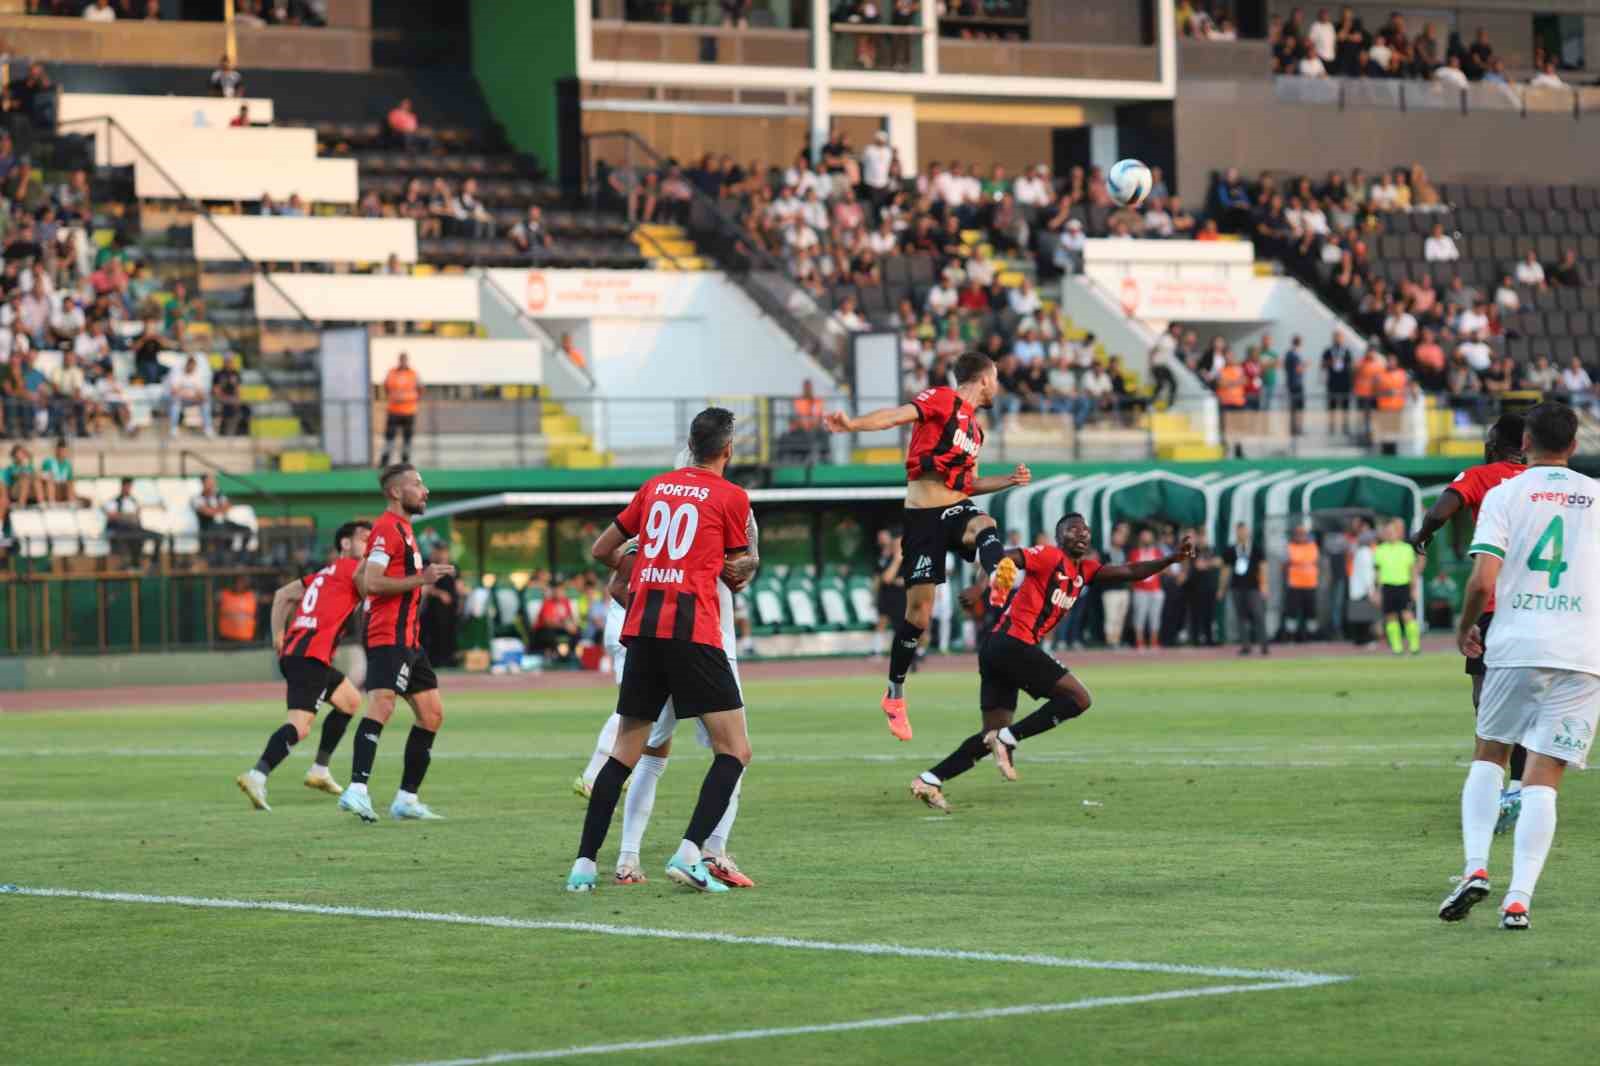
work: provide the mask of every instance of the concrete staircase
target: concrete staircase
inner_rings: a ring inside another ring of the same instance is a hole
[[[548,452],[547,465],[566,469],[597,469],[609,467],[614,457],[609,453],[595,450],[592,436],[584,432],[578,417],[567,413],[561,403],[547,399],[542,401],[541,430]]]
[[[650,261],[653,269],[671,271],[675,270],[698,271],[713,269],[714,264],[700,253],[698,246],[682,227],[672,224],[645,223],[636,227],[629,238]]]

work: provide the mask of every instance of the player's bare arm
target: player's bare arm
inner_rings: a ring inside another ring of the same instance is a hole
[[[1097,570],[1090,584],[1097,585],[1120,584],[1144,580],[1160,573],[1168,567],[1193,558],[1194,550],[1192,541],[1186,537],[1175,552],[1163,558],[1131,564],[1120,564],[1104,566]]]
[[[824,426],[833,433],[882,431],[917,422],[921,416],[915,405],[907,403],[891,408],[881,408],[853,418],[840,411],[830,412],[824,416]]]
[[[431,586],[443,578],[455,574],[455,567],[450,564],[428,564],[415,574],[398,577],[387,576],[383,572],[385,564],[370,560],[357,572],[356,582],[358,590],[364,596],[380,596],[399,595],[426,586]]]
[[[976,478],[970,495],[977,496],[991,493],[1015,486],[1025,486],[1031,482],[1031,471],[1025,463],[1019,463],[1009,474]]]
[[[739,592],[752,580],[759,566],[758,527],[752,513],[746,523],[747,546],[728,555],[725,562],[721,579],[733,592]]]
[[[632,553],[625,553],[617,566],[613,569],[608,583],[607,594],[613,601],[622,606],[627,607],[629,595],[629,584],[636,555]]]
[[[632,538],[613,522],[594,543],[591,550],[592,557],[614,571],[620,568],[624,549]]]
[[[281,653],[287,624],[290,615],[303,597],[305,584],[299,579],[282,586],[275,591],[272,603],[270,622],[274,651]]]
[[[1474,567],[1468,581],[1457,627],[1457,645],[1462,654],[1470,659],[1483,655],[1482,635],[1477,624],[1492,594],[1502,566],[1502,560],[1492,554],[1481,553],[1475,556]]]
[[[1438,498],[1425,516],[1421,525],[1408,541],[1419,555],[1424,554],[1431,539],[1455,517],[1463,505],[1463,498],[1459,493],[1447,487]]]

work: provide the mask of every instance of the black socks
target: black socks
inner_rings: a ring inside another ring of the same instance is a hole
[[[1005,554],[1004,545],[995,527],[991,526],[979,532],[975,538],[976,555],[980,564],[986,572],[992,574]]]
[[[731,754],[719,753],[714,758],[705,776],[696,806],[684,837],[699,848],[723,817],[744,769],[743,764]]]
[[[942,783],[951,779],[967,771],[989,752],[984,740],[985,733],[979,732],[969,737],[944,760],[928,771]]]
[[[903,684],[916,656],[924,630],[903,619],[897,621],[889,658],[889,680],[892,685]]]
[[[357,733],[353,743],[353,753],[351,779],[352,783],[364,785],[368,783],[376,756],[379,739],[384,727],[382,723],[370,718],[364,718],[357,726]]]
[[[1028,716],[1010,727],[1011,734],[1018,742],[1052,729],[1062,723],[1083,714],[1084,710],[1068,697],[1055,696]]]
[[[610,757],[597,775],[592,787],[584,822],[578,855],[580,859],[595,860],[604,842],[617,804],[620,798],[623,784],[631,774],[631,768],[614,757]]]
[[[286,758],[293,747],[298,741],[299,737],[295,726],[286,723],[273,733],[269,739],[261,757],[255,765],[255,769],[263,775],[270,774],[275,767]]]
[[[331,710],[324,720],[316,760],[317,765],[326,767],[353,717],[343,711]]]
[[[414,724],[408,735],[405,749],[403,773],[399,791],[415,794],[419,791],[431,760],[431,749],[436,733]]]

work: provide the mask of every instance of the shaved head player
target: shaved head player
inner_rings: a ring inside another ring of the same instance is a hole
[[[968,352],[959,357],[954,369],[956,388],[941,386],[920,392],[911,402],[852,418],[840,412],[829,412],[824,422],[831,432],[873,432],[914,424],[906,461],[908,483],[903,522],[903,559],[901,571],[906,587],[905,617],[898,621],[890,651],[888,685],[881,704],[892,735],[904,742],[912,738],[904,693],[905,680],[932,615],[936,587],[945,583],[946,554],[952,551],[981,564],[998,596],[1008,593],[1016,581],[1016,564],[1007,557],[993,518],[976,507],[970,497],[1028,483],[1032,476],[1024,463],[1006,475],[978,478],[977,461],[985,435],[977,412],[990,407],[1000,387],[995,363],[982,353]]]

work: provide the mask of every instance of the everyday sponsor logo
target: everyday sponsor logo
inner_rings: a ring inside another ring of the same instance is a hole
[[[1536,593],[1517,593],[1511,600],[1512,609],[1545,611],[1563,613],[1583,613],[1582,596],[1555,595]]]
[[[1594,503],[1596,498],[1576,493],[1553,491],[1531,491],[1529,498],[1531,503],[1548,503],[1569,508],[1590,508]]]

